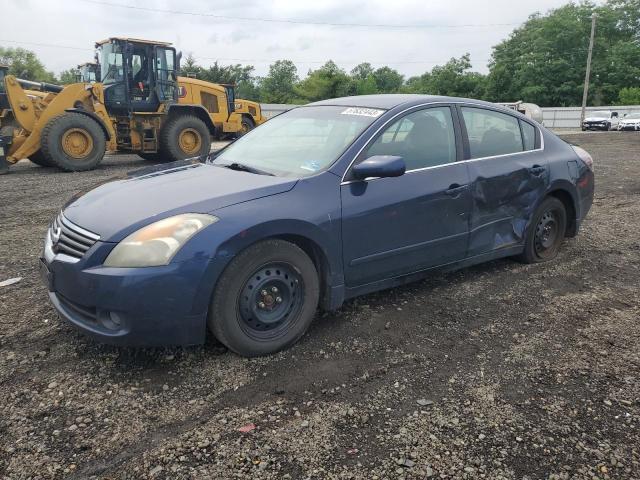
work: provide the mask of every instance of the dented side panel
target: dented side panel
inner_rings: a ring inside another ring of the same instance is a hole
[[[473,208],[470,219],[469,257],[517,245],[523,244],[527,226],[539,202],[544,196],[549,184],[549,166],[543,151],[532,151],[512,155],[476,160],[468,162],[473,202]]]

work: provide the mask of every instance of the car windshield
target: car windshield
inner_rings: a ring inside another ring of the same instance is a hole
[[[249,171],[262,172],[279,176],[299,178],[312,175],[327,169],[370,124],[385,111],[377,109],[340,106],[312,106],[296,108],[271,119],[257,129],[242,137],[220,153],[212,162],[217,165],[235,167]]]
[[[606,117],[608,118],[610,116],[611,112],[607,111],[594,111],[588,116],[595,117]]]
[[[627,119],[640,119],[640,113],[630,113],[624,118]]]

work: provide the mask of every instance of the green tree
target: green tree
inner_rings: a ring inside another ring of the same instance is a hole
[[[618,105],[640,105],[640,87],[628,87],[622,89],[619,93],[619,98]]]
[[[238,98],[253,100],[259,100],[259,91],[256,84],[256,79],[253,75],[254,67],[249,65],[244,66],[239,64],[226,66],[220,65],[216,62],[208,68],[204,68],[197,64],[195,57],[190,53],[181,63],[181,75],[196,78],[214,83],[229,84],[236,85],[236,94]]]
[[[413,93],[453,96],[483,99],[486,95],[486,77],[479,73],[470,71],[472,67],[469,52],[459,58],[452,58],[445,65],[433,67],[431,71],[419,76],[410,78],[406,84],[404,90]]]
[[[374,74],[374,70],[371,64],[367,62],[364,62],[359,64],[351,70],[350,74],[353,79],[357,81],[361,80],[365,80]]]
[[[65,85],[75,83],[78,81],[78,77],[79,73],[77,69],[69,69],[61,72],[60,74],[58,83]]]
[[[403,85],[404,81],[404,76],[397,71],[387,66],[376,69],[372,74],[378,91],[380,93],[397,93]]]
[[[365,62],[359,64],[351,70],[350,75],[353,83],[352,89],[354,94],[359,95],[374,94],[378,93],[378,88],[374,74],[374,70],[370,63]]]
[[[330,60],[321,67],[313,71],[310,71],[307,77],[296,85],[296,91],[301,98],[307,101],[316,101],[324,99],[346,96],[354,93],[354,85],[351,78],[347,75],[345,71],[337,66],[333,61]]]
[[[42,63],[34,52],[21,48],[10,48],[0,47],[0,64],[9,65],[9,74],[27,80],[46,82],[56,82],[55,75],[51,72],[46,70]]]
[[[514,30],[508,39],[494,47],[488,82],[488,95],[494,101],[524,100],[544,106],[562,106],[579,105],[581,101],[592,14],[597,13],[597,25],[594,46],[589,104],[606,104],[615,102],[622,88],[638,82],[640,78],[640,26],[639,0],[610,0],[600,7],[590,2],[571,3],[542,15],[538,13],[531,16],[523,26]]]
[[[190,52],[185,59],[181,61],[180,70],[180,75],[187,77],[200,78],[202,77],[203,68],[197,64],[195,57],[191,53]]]
[[[295,85],[298,80],[297,69],[294,63],[289,60],[279,60],[269,66],[269,73],[259,81],[260,101],[268,103],[291,103],[295,101],[296,94],[295,91]]]

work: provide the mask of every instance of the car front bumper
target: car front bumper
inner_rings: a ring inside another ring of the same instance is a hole
[[[41,276],[49,291],[49,299],[61,317],[89,336],[103,343],[124,346],[155,346],[203,344],[205,340],[207,311],[213,286],[219,272],[213,260],[200,258],[158,267],[134,268],[113,268],[90,264],[97,259],[104,259],[114,245],[98,241],[82,259],[73,261],[63,255],[54,255],[48,235],[40,264]]]
[[[583,129],[588,130],[608,130],[608,126],[605,124],[597,124],[593,123],[595,124],[583,124]]]
[[[640,131],[640,125],[620,125],[618,128],[619,130],[624,131]]]

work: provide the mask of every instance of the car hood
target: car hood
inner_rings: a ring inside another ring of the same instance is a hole
[[[620,120],[620,123],[623,124],[633,124],[640,123],[640,118],[636,118],[638,119],[626,119]]]
[[[590,122],[599,121],[607,121],[610,119],[607,117],[586,117],[585,120],[586,121]]]
[[[232,170],[195,160],[188,160],[144,169],[128,173],[122,177],[115,177],[85,193],[80,193],[71,199],[64,208],[64,216],[82,228],[96,233],[105,241],[119,241],[132,232],[143,226],[166,217],[182,213],[208,213],[227,206],[285,192],[292,188],[298,180]]]

